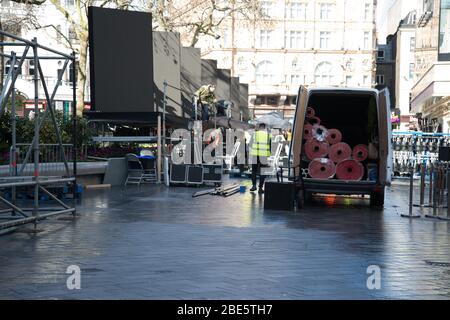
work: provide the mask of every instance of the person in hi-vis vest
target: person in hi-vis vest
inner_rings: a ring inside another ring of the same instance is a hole
[[[253,192],[257,190],[256,184],[257,182],[257,175],[260,174],[259,187],[259,194],[265,193],[263,189],[264,185],[265,176],[261,174],[261,167],[268,165],[268,159],[271,155],[271,137],[264,123],[260,123],[258,126],[258,129],[254,134],[250,143],[250,155],[252,159],[252,183],[253,185],[251,191]]]

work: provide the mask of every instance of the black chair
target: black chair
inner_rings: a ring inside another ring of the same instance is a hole
[[[144,171],[143,180],[145,182],[157,182],[157,173],[156,162],[156,158],[152,157],[144,157],[139,159],[142,165]]]
[[[127,162],[127,166],[128,172],[126,180],[124,185],[132,184],[136,184],[140,185],[141,183],[148,182],[157,182],[157,176],[154,159],[144,159],[153,161],[149,162],[144,161],[145,167],[144,167],[141,161],[136,154],[127,154],[125,157]]]

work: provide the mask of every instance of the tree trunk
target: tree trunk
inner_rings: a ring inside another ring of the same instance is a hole
[[[78,115],[82,114],[84,108],[85,90],[86,83],[87,63],[88,39],[87,35],[79,38],[80,43],[78,60],[77,77],[77,107],[76,105]]]

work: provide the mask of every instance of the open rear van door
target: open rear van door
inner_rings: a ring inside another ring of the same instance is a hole
[[[392,160],[391,141],[392,130],[390,118],[390,95],[388,89],[384,89],[379,91],[378,98],[378,113],[379,135],[379,151],[380,157],[379,178],[381,185],[389,185],[391,182]]]
[[[294,176],[296,176],[296,170],[300,170],[299,168],[301,164],[301,154],[303,139],[304,126],[306,114],[307,105],[308,101],[308,90],[305,86],[301,86],[298,94],[294,125],[293,130],[292,139],[289,158],[289,163],[292,164],[294,171],[295,171]],[[298,173],[301,174],[301,172]]]

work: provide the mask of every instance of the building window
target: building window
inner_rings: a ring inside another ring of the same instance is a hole
[[[271,39],[272,31],[270,30],[261,30],[260,33],[260,43],[259,43],[261,48],[266,48],[270,47],[271,43]]]
[[[297,97],[295,96],[286,96],[286,98],[284,102],[284,104],[285,106],[296,105],[296,103]]]
[[[280,96],[267,96],[267,100],[266,101],[267,105],[276,106],[278,106],[280,98]]]
[[[256,96],[255,100],[254,105],[261,105],[265,104],[265,96]]]
[[[352,84],[353,77],[351,76],[346,76],[346,85],[349,86]]]
[[[8,74],[11,67],[11,61],[9,60],[7,60],[4,67],[4,73],[5,75]]]
[[[365,3],[365,9],[364,13],[365,21],[370,21],[371,19],[371,4],[369,3]]]
[[[256,74],[255,79],[257,84],[261,83],[262,84],[272,83],[274,80],[274,72],[273,63],[267,60],[265,60],[261,62],[256,66]]]
[[[327,49],[330,47],[331,39],[331,32],[325,31],[327,32],[320,32],[320,48],[323,49]]]
[[[73,76],[74,70],[74,63],[72,63],[74,62],[70,63],[69,68],[69,81],[72,86],[74,82],[74,80],[75,80]]]
[[[410,63],[409,66],[409,78],[411,81],[414,77],[415,71],[415,65],[414,63]]]
[[[369,48],[370,50],[370,32],[364,32],[364,49],[368,50]]]
[[[291,69],[296,71],[300,71],[303,67],[303,64],[301,60],[300,61],[298,57],[297,57],[293,58],[293,59],[291,63]]]
[[[298,66],[298,59],[296,58],[295,57],[292,61],[291,65],[292,69],[297,70]]]
[[[245,69],[246,65],[245,64],[245,60],[243,56],[240,56],[237,60],[237,65],[239,69]]]
[[[255,97],[254,105],[266,105],[277,106],[279,105],[280,97],[281,96],[271,96],[259,95]]]
[[[222,42],[222,47],[225,48],[229,47],[228,44],[229,37],[229,33],[228,30],[223,30],[221,38]]]
[[[333,4],[329,3],[321,3],[320,6],[320,19],[323,20],[329,20],[331,19]]]
[[[77,40],[77,36],[74,28],[73,27],[69,27],[68,34],[69,41],[70,40],[72,41]]]
[[[267,17],[271,17],[272,16],[272,12],[273,2],[271,1],[261,1],[260,6],[261,4],[261,11],[263,15]]]
[[[290,83],[293,84],[300,84],[301,82],[301,76],[299,75],[291,75],[290,79]]]
[[[69,7],[73,7],[74,5],[74,0],[65,0],[66,6]]]
[[[410,42],[410,50],[411,52],[415,52],[416,44],[416,39],[415,37],[411,37]]]
[[[11,61],[9,60],[7,60],[5,64],[4,71],[5,74],[8,74],[10,70],[11,66]],[[16,61],[16,64],[14,69],[17,74],[20,75],[22,74],[22,69],[20,68],[18,68],[18,61]]]
[[[369,76],[365,75],[363,77],[363,85],[367,86],[370,85],[369,80]]]
[[[378,85],[384,85],[385,83],[385,79],[384,75],[377,75],[376,77],[376,81]]]
[[[378,50],[377,53],[377,60],[382,61],[386,60],[385,59],[385,51],[383,50]]]
[[[351,58],[347,60],[345,65],[345,69],[348,71],[354,71],[354,60],[355,59]]]
[[[60,76],[61,77],[61,81],[59,81],[59,85],[62,85],[63,75],[64,75],[63,73],[63,69],[59,68],[57,70],[57,78],[58,80]]]
[[[287,106],[291,105],[291,96],[286,96],[286,99],[284,101],[284,105]]]
[[[411,12],[410,17],[410,24],[416,25],[417,23],[417,11],[413,12]]]
[[[306,77],[306,75],[298,74],[290,74],[292,75],[287,75],[285,76],[286,80],[285,82],[289,84],[295,85],[299,85],[305,83]]]
[[[29,60],[29,67],[28,72],[29,76],[34,76],[35,72],[35,65],[34,60]]]
[[[292,2],[287,4],[286,9],[286,18],[305,20],[306,20],[307,14],[307,3],[296,2]]]
[[[333,66],[331,63],[327,62],[322,62],[316,67],[315,74],[315,80],[316,84],[323,85],[329,85],[334,82],[333,81],[334,79]]]
[[[306,48],[307,35],[307,31],[286,31],[285,38],[285,47],[288,48],[298,49],[302,49]]]

